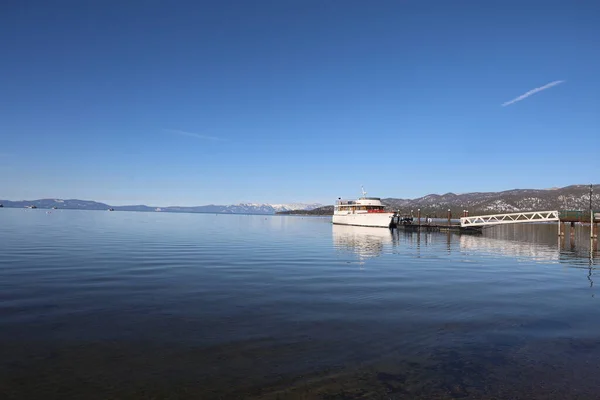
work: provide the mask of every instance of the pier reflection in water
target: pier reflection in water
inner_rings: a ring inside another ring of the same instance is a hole
[[[417,249],[421,246],[427,246],[444,242],[448,251],[472,251],[544,261],[559,261],[563,260],[580,262],[589,259],[598,259],[598,239],[589,239],[589,230],[584,226],[577,226],[574,236],[557,237],[555,224],[522,224],[487,227],[481,235],[461,234],[451,232],[409,231],[337,225],[333,225],[333,239],[336,247],[352,249],[356,253],[366,258],[381,254],[384,250],[385,245],[402,243]]]
[[[521,225],[510,225],[498,226],[484,230],[483,237],[501,241],[509,242],[511,246],[521,248],[522,255],[526,256],[528,246],[532,258],[555,258],[559,262],[572,264],[578,266],[589,264],[598,265],[598,240],[590,238],[588,225],[576,225],[571,236],[569,232],[564,236],[558,238],[556,224],[523,224]],[[514,254],[509,249],[507,254]]]
[[[479,257],[486,255],[494,257],[509,257],[517,260],[551,264],[555,263],[566,264],[569,268],[588,269],[587,279],[593,287],[593,275],[600,262],[600,253],[598,249],[598,240],[589,238],[589,229],[584,226],[576,226],[573,235],[558,237],[555,224],[524,224],[520,225],[505,225],[486,228],[481,235],[461,234],[450,232],[408,231],[354,226],[333,225],[332,230],[333,243],[337,250],[351,252],[357,256],[362,265],[369,259],[386,253],[407,252],[420,259],[423,247],[433,247],[438,251],[443,248],[447,254],[458,253],[465,257],[472,255]]]

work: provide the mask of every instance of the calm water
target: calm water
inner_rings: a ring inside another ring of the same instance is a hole
[[[578,228],[575,237],[558,241],[556,225],[527,225],[492,228],[480,236],[431,233],[390,232],[384,229],[332,226],[327,218],[265,216],[26,210],[0,208],[0,391],[2,399],[213,398],[521,398],[598,398],[600,369],[600,278],[596,276],[599,255],[584,228]]]

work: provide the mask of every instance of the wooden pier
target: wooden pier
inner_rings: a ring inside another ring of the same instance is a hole
[[[600,211],[596,210],[591,211],[578,211],[566,210],[560,212],[560,215],[558,231],[558,236],[564,236],[567,229],[567,223],[569,226],[570,236],[574,236],[575,232],[575,224],[590,225],[590,237],[593,239],[597,239],[599,230],[600,220]]]
[[[446,221],[436,219],[436,222],[431,218],[421,218],[420,210],[418,210],[416,219],[411,216],[397,214],[393,217],[391,227],[394,229],[402,229],[408,231],[442,232],[451,232],[475,234],[481,233],[483,227],[467,227],[461,226],[460,222],[452,220],[452,215],[449,209]]]
[[[520,223],[539,223],[558,222],[558,236],[564,236],[567,229],[567,224],[570,224],[570,235],[574,234],[575,224],[590,225],[590,237],[597,240],[600,229],[600,211],[574,211],[570,210],[552,211],[536,211],[502,214],[471,216],[465,210],[459,222],[452,220],[452,212],[448,210],[447,220],[434,220],[428,217],[422,218],[418,209],[416,218],[412,215],[403,215],[397,212],[392,219],[392,228],[414,231],[450,231],[462,233],[480,233],[484,227]]]
[[[402,229],[408,231],[443,232],[452,232],[473,234],[477,234],[482,232],[482,227],[463,227],[459,224],[453,224],[449,225],[441,224],[400,224],[398,225],[392,225],[392,229]]]

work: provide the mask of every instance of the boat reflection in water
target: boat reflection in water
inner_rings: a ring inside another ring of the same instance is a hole
[[[370,258],[379,256],[383,251],[385,247],[392,244],[392,233],[389,229],[376,227],[367,227],[344,225],[340,225],[332,224],[332,231],[333,241],[334,247],[338,250],[351,252],[357,255],[361,261]]]

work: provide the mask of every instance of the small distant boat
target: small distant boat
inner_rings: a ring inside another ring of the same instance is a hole
[[[0,203],[0,208],[3,208],[4,207],[3,204]]]
[[[25,208],[31,209],[35,209],[38,207],[34,205],[28,205],[30,206],[25,206]]]
[[[114,211],[114,208],[109,208],[108,211]]]
[[[52,209],[57,209],[57,206],[53,206]]]

